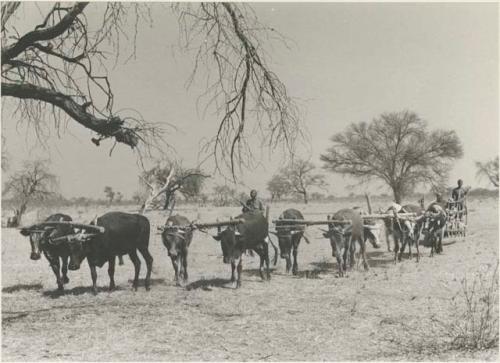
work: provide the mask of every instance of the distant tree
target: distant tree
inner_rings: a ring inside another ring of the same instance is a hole
[[[234,204],[236,194],[236,190],[226,185],[217,185],[213,188],[214,198],[215,196],[214,203],[215,205],[220,206],[228,206]]]
[[[498,157],[483,163],[479,162],[475,162],[477,170],[476,176],[479,178],[486,177],[497,189],[499,186],[499,157]]]
[[[317,192],[312,192],[310,196],[310,200],[313,201],[321,201],[326,199],[326,196],[324,194]]]
[[[177,192],[183,195],[186,199],[193,198],[199,195],[202,190],[205,179],[209,177],[198,168],[184,168],[181,163],[165,160],[158,161],[157,165],[150,169],[143,172],[140,177],[140,181],[143,188],[148,188],[150,195],[157,195],[156,200],[161,203],[163,209],[168,209],[172,202]]]
[[[105,196],[108,202],[108,205],[111,205],[115,197],[115,193],[112,188],[113,187],[107,186],[105,186],[104,191]]]
[[[271,195],[271,201],[280,201],[282,197],[284,197],[290,193],[290,185],[286,177],[283,173],[278,173],[273,176],[267,183],[267,189]]]
[[[24,162],[22,169],[7,179],[4,185],[3,195],[11,197],[16,206],[14,212],[15,221],[13,226],[20,225],[23,215],[26,211],[28,205],[32,202],[43,201],[54,195],[58,187],[56,176],[49,171],[49,162],[46,160],[37,160],[33,161],[28,161]]]
[[[304,203],[308,204],[308,193],[311,188],[319,188],[324,189],[327,185],[324,175],[315,172],[316,168],[312,162],[299,159],[294,161],[280,171],[280,173],[287,182],[291,191],[292,192],[301,195]]]
[[[394,113],[386,113],[375,119],[370,123],[363,122],[356,124],[351,124],[346,131],[334,135],[331,140],[333,144],[321,157],[325,168],[333,172],[352,176],[365,183],[373,179],[381,180],[391,188],[395,201],[400,204],[404,197],[415,189],[417,185],[425,184],[430,185],[442,185],[447,179],[452,162],[462,157],[463,153],[462,145],[454,130],[441,130],[427,131],[427,125],[416,113],[408,111]]]
[[[124,196],[123,195],[121,192],[116,192],[115,197],[115,202],[119,204],[120,203],[122,202]]]

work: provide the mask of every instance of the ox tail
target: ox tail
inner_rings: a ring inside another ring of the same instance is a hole
[[[273,266],[276,266],[278,258],[278,249],[274,243],[273,243],[271,238],[269,234],[268,235],[268,239],[273,248],[275,253],[274,255],[273,262]]]

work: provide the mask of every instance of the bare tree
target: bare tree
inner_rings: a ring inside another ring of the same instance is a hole
[[[3,195],[12,198],[16,205],[14,212],[15,223],[11,226],[15,227],[20,224],[23,215],[26,211],[28,205],[32,202],[45,200],[54,194],[58,186],[56,176],[49,172],[49,162],[45,160],[36,160],[24,162],[22,169],[7,179],[4,186]]]
[[[326,188],[327,184],[324,175],[317,173],[315,173],[316,167],[312,162],[304,160],[298,159],[293,161],[286,167],[281,170],[280,173],[282,175],[283,179],[287,181],[289,188],[292,192],[302,195],[304,203],[308,204],[308,194],[310,189],[315,187],[322,189]]]
[[[198,168],[184,168],[181,162],[174,162],[166,160],[158,162],[156,166],[148,170],[144,171],[140,177],[141,186],[148,188],[152,194],[159,194],[155,199],[163,203],[163,209],[168,209],[172,202],[177,192],[181,194],[186,198],[192,198],[197,196],[201,192],[205,178],[210,177]]]
[[[267,189],[271,195],[271,201],[280,201],[282,197],[287,196],[290,192],[290,186],[285,176],[280,173],[275,175],[268,181],[267,185]]]
[[[477,170],[476,176],[480,178],[485,177],[497,188],[499,187],[499,157],[497,157],[484,163],[478,162],[475,163]]]
[[[396,202],[401,203],[404,197],[420,184],[435,186],[443,185],[446,180],[453,161],[462,157],[463,153],[462,145],[454,130],[438,130],[428,131],[426,122],[422,120],[416,113],[407,111],[392,113],[386,113],[375,119],[370,123],[363,122],[356,124],[351,124],[346,131],[334,135],[331,139],[333,145],[321,157],[325,168],[334,172],[355,177],[359,179],[362,184],[374,179],[381,180],[391,188]]]
[[[115,55],[115,64],[120,54],[120,44],[133,42],[133,57],[135,53],[139,21],[151,24],[151,12],[159,13],[166,7],[162,4],[130,3],[118,2],[98,3],[78,2],[65,5],[59,2],[40,5],[32,3],[3,2],[2,7],[2,95],[17,102],[16,115],[31,122],[39,136],[48,129],[46,120],[53,119],[58,130],[65,119],[73,120],[98,134],[91,140],[98,146],[103,139],[111,139],[134,148],[156,146],[163,140],[161,128],[136,116],[119,114],[114,108],[114,96],[108,75],[106,57],[110,53]],[[297,110],[284,85],[266,63],[261,40],[284,39],[274,29],[261,25],[249,5],[241,3],[193,3],[189,4],[174,4],[170,6],[178,17],[181,49],[189,52],[196,48],[194,55],[195,64],[190,83],[203,64],[216,71],[208,74],[207,105],[215,105],[220,119],[217,134],[207,142],[206,150],[211,150],[218,167],[222,161],[235,174],[235,165],[246,165],[251,159],[251,150],[246,141],[247,135],[259,131],[264,144],[272,148],[283,146],[291,150],[294,142],[301,134]],[[42,13],[40,21],[24,34],[17,34],[14,14],[23,6],[33,9],[38,5]],[[92,22],[85,16],[91,6],[101,12],[102,18],[92,14]],[[127,24],[132,23],[132,34],[127,34],[131,28]]]

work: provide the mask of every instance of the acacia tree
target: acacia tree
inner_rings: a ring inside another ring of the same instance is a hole
[[[199,168],[184,168],[181,162],[174,162],[168,161],[159,161],[156,166],[148,170],[144,171],[140,177],[140,182],[143,188],[148,188],[151,195],[155,194],[157,196],[154,199],[161,202],[164,209],[168,209],[172,202],[177,192],[181,194],[187,199],[196,197],[200,194],[205,180],[209,176],[204,174]]]
[[[322,189],[326,188],[327,184],[324,175],[317,173],[315,173],[316,167],[312,162],[304,160],[298,159],[288,163],[290,164],[280,171],[281,176],[286,182],[288,186],[288,189],[295,193],[302,195],[304,203],[308,204],[308,194],[310,189],[315,187]]]
[[[370,123],[363,122],[356,124],[351,124],[346,131],[334,135],[331,139],[333,144],[321,157],[325,169],[345,175],[349,175],[359,179],[363,184],[373,179],[381,180],[391,188],[395,202],[400,203],[406,195],[412,192],[417,185],[422,184],[436,187],[444,184],[447,179],[452,162],[463,155],[462,145],[454,130],[438,130],[428,131],[426,123],[416,113],[408,111],[384,113]]]
[[[218,169],[221,164],[230,168],[234,177],[236,165],[246,165],[252,160],[251,149],[246,140],[256,130],[260,130],[263,143],[272,148],[283,146],[291,149],[295,140],[301,135],[297,110],[284,85],[266,63],[264,55],[265,51],[261,40],[284,39],[272,28],[260,24],[255,14],[247,3],[185,3],[173,5],[117,2],[78,2],[65,5],[58,3],[35,3],[2,2],[2,97],[17,103],[16,114],[22,119],[30,121],[39,135],[48,129],[47,120],[53,120],[58,130],[65,120],[71,120],[96,133],[92,140],[98,147],[103,139],[113,139],[115,143],[123,143],[139,151],[161,145],[162,135],[161,128],[136,116],[115,111],[113,90],[108,76],[106,56],[114,55],[115,65],[120,57],[121,45],[133,42],[131,56],[136,56],[136,40],[140,22],[145,22],[152,26],[152,13],[159,17],[170,8],[178,19],[180,39],[180,49],[194,56],[194,70],[189,79],[190,84],[203,67],[208,71],[202,75],[209,85],[204,95],[207,105],[215,108],[220,120],[217,134],[207,142],[205,150],[212,153]],[[35,15],[40,12],[40,22],[18,35],[15,14],[22,6]],[[95,9],[91,16],[87,16],[91,7]]]
[[[497,189],[499,186],[499,156],[493,159],[483,163],[479,162],[476,162],[477,173],[476,174],[478,178],[486,177]]]
[[[22,217],[30,203],[37,201],[41,201],[45,200],[54,194],[58,186],[56,176],[49,172],[49,162],[45,160],[36,160],[34,161],[28,161],[24,162],[22,169],[7,179],[4,185],[3,195],[12,199],[16,206],[14,210],[14,214],[15,222],[10,226],[14,227],[18,226],[21,222]]]
[[[290,187],[288,182],[285,176],[281,174],[275,174],[267,184],[267,190],[270,192],[272,201],[276,200],[280,201],[282,197],[287,196],[290,192]]]

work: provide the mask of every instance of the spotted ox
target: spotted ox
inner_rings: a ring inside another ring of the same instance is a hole
[[[323,234],[325,238],[329,238],[332,249],[332,256],[336,258],[340,276],[344,276],[346,272],[349,260],[350,260],[350,267],[353,267],[355,262],[354,257],[354,244],[359,242],[364,269],[368,270],[369,268],[366,257],[366,249],[364,236],[363,221],[361,216],[358,211],[351,209],[341,209],[333,215],[332,219],[335,221],[344,221],[350,223],[333,222],[328,225],[328,230]],[[344,249],[343,258],[341,254],[341,249]]]

